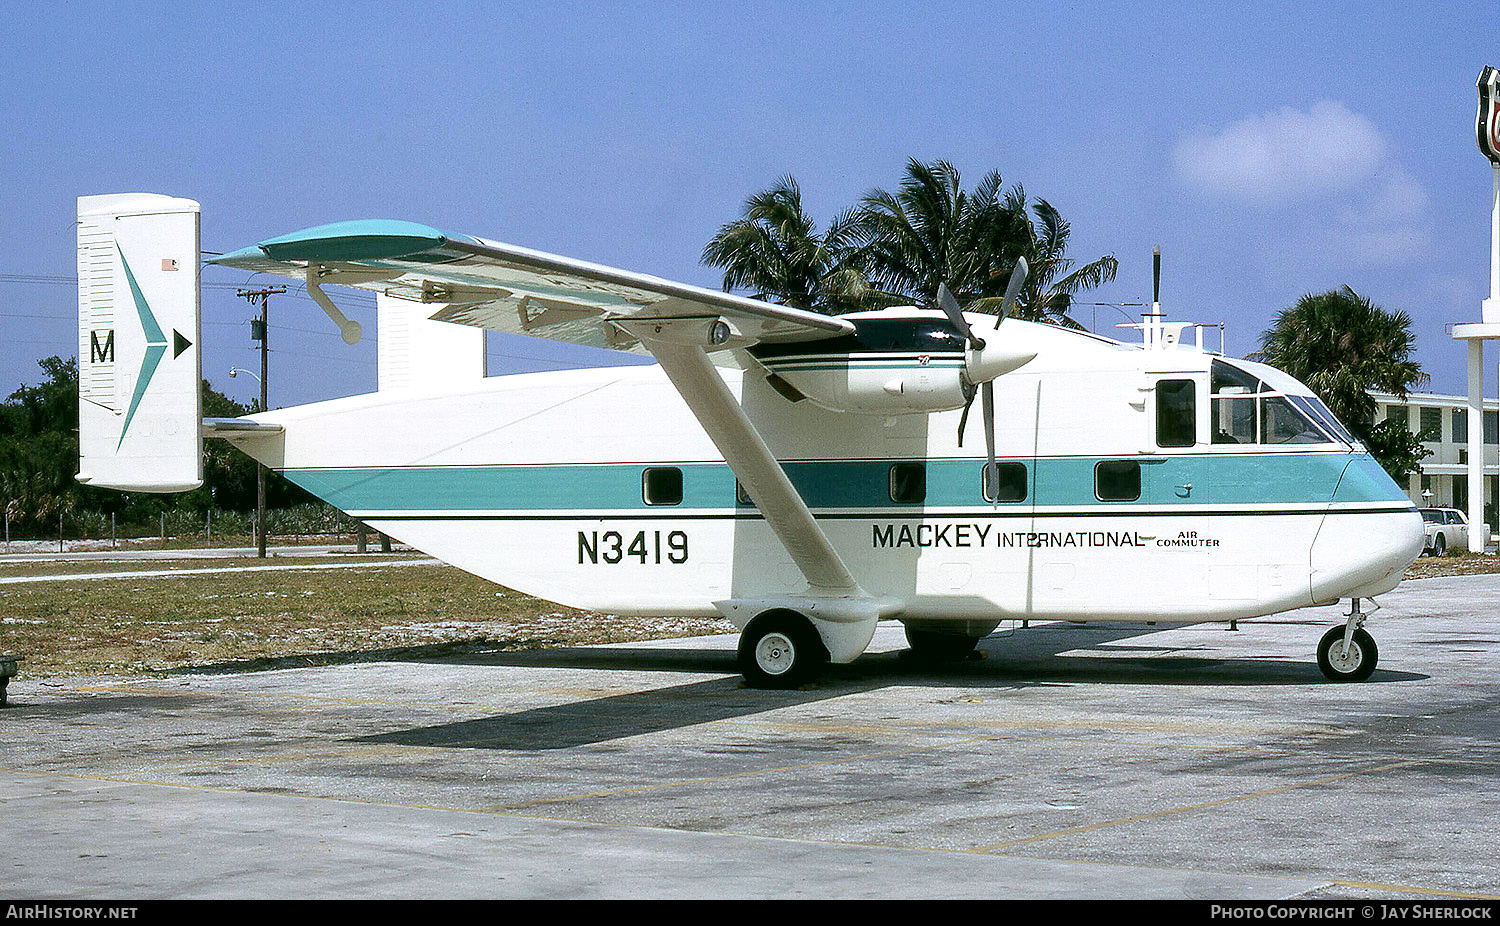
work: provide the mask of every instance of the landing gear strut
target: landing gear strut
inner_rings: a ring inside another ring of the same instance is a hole
[[[1360,599],[1356,598],[1351,601],[1351,608],[1344,626],[1331,628],[1321,639],[1317,652],[1319,666],[1326,678],[1335,681],[1364,681],[1371,675],[1378,661],[1378,650],[1372,637],[1363,628],[1365,617],[1361,611]]]

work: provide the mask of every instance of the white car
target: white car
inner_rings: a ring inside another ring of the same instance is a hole
[[[1468,550],[1469,540],[1469,528],[1465,515],[1459,510],[1448,508],[1421,508],[1420,512],[1424,522],[1426,539],[1423,555],[1443,556],[1452,551],[1464,552]]]

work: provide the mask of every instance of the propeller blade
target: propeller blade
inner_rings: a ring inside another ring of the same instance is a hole
[[[1023,256],[1017,260],[1007,287],[997,319],[996,328],[1009,315],[1029,273],[1029,264]]]
[[[993,481],[992,502],[998,505],[998,473],[995,454],[995,408],[993,380],[987,380],[981,386],[982,410],[987,448],[987,458],[986,481]]]
[[[958,446],[961,448],[963,444],[964,435],[970,410],[974,400],[975,394],[971,387],[962,411],[958,428]]]
[[[938,290],[939,303],[946,316],[955,325],[966,340],[970,341],[972,346],[976,349],[982,349],[984,342],[975,336],[963,315],[960,307],[944,283],[940,283]]]

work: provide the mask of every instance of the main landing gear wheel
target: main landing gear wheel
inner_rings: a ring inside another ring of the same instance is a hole
[[[1330,629],[1322,638],[1317,651],[1319,667],[1327,678],[1334,681],[1364,681],[1372,674],[1378,660],[1378,650],[1372,636],[1362,629],[1355,629],[1346,653],[1345,646],[1346,627],[1341,626]]]
[[[742,632],[738,647],[739,666],[748,684],[756,688],[781,689],[797,688],[812,681],[829,658],[821,639],[808,619],[793,611],[772,611],[755,617]]]
[[[909,626],[904,630],[913,658],[928,662],[956,662],[968,658],[974,651],[981,637],[939,631],[916,629]]]

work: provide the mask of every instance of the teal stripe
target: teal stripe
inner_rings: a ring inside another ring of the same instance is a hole
[[[518,466],[290,469],[284,474],[296,484],[342,509],[397,511],[563,510],[567,509],[662,510],[736,507],[735,476],[725,464],[676,464],[683,472],[684,498],[680,506],[647,506],[642,496],[642,464],[590,464]],[[1288,454],[1136,457],[1142,462],[1142,498],[1119,506],[1197,507],[1209,504],[1322,504],[1331,501],[1409,503],[1405,495],[1366,454]],[[825,461],[784,463],[789,478],[811,508],[903,508],[889,501],[890,461]],[[1102,457],[1003,461],[1028,463],[1031,481],[1029,497],[1024,503],[1001,503],[1001,508],[1095,506],[1094,467]],[[981,460],[928,461],[926,507],[980,505]]]
[[[1337,486],[1333,500],[1337,502],[1355,502],[1374,499],[1396,498],[1407,501],[1406,493],[1400,489],[1372,456],[1364,454],[1353,457]]]
[[[129,407],[123,422],[116,450],[120,448],[146,390],[166,349],[166,339],[149,306],[127,261],[117,243],[117,248],[147,343]]]

